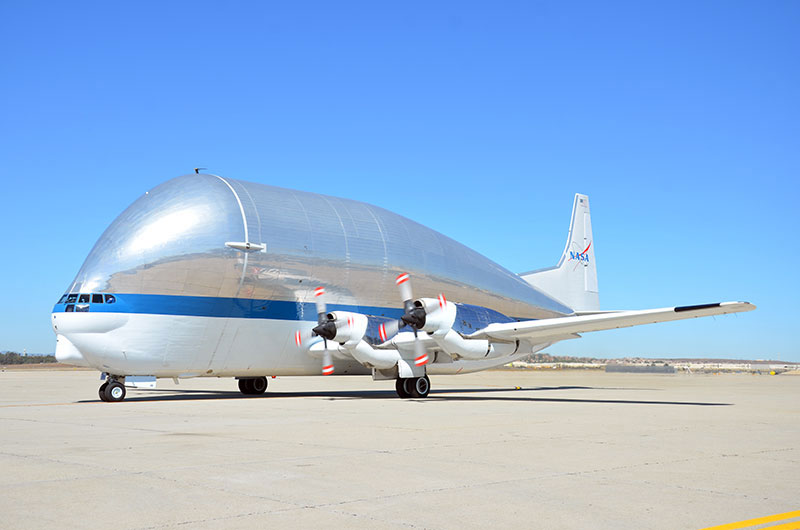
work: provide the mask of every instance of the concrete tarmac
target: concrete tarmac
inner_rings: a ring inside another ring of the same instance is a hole
[[[232,379],[161,380],[157,390],[131,390],[123,403],[102,403],[97,396],[97,372],[7,371],[0,374],[0,528],[398,528],[695,529],[800,509],[800,376],[607,374],[593,371],[524,372],[500,371],[432,378],[433,391],[427,399],[399,400],[391,382],[374,382],[368,377],[271,378],[267,395],[255,397],[240,396]]]

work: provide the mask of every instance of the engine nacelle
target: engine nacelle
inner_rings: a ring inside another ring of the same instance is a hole
[[[379,369],[389,369],[397,365],[401,358],[397,350],[376,350],[363,339],[366,333],[368,322],[368,318],[364,315],[357,313],[336,311],[328,314],[336,324],[336,334],[332,340],[341,344],[340,349],[352,356],[357,361],[366,366]]]
[[[332,316],[336,324],[336,333],[332,340],[343,345],[354,345],[363,340],[367,330],[368,320],[366,316],[358,313],[340,311],[336,311],[328,314],[329,320]]]
[[[447,301],[444,295],[440,294],[438,298],[424,298],[414,302],[422,304],[425,311],[425,324],[421,330],[434,334],[443,334],[452,328],[456,318],[457,310],[456,304]]]
[[[465,339],[459,333],[451,329],[443,333],[430,335],[434,341],[446,352],[451,355],[456,355],[461,358],[473,360],[479,360],[509,356],[517,352],[518,347],[518,343],[489,342],[487,339]]]
[[[439,295],[438,299],[426,298],[418,300],[414,304],[421,304],[426,311],[425,324],[422,329],[427,332],[440,348],[450,355],[475,360],[507,356],[515,353],[518,347],[517,343],[492,343],[484,339],[465,339],[456,331],[452,329],[457,315],[457,305],[447,301],[444,295]]]

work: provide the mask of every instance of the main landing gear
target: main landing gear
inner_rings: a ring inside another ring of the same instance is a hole
[[[98,391],[98,394],[101,400],[105,402],[121,402],[126,397],[126,390],[124,384],[124,378],[120,379],[113,376],[109,376],[109,379],[101,385]]]
[[[238,385],[241,392],[246,395],[258,395],[262,394],[266,391],[268,384],[267,377],[258,377],[254,378],[238,378]]]
[[[430,389],[430,381],[427,375],[423,377],[415,378],[398,378],[396,381],[396,392],[400,398],[423,398],[427,397]]]

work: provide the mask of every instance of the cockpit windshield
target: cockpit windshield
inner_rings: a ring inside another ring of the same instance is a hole
[[[116,302],[116,297],[110,294],[90,293],[69,293],[64,295],[58,300],[57,304],[73,304],[77,303],[82,304],[86,304],[86,308],[82,311],[88,311],[88,304],[110,304]],[[73,309],[67,309],[67,311],[73,311]]]

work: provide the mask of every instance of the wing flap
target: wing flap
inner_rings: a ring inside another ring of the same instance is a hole
[[[724,302],[718,303],[644,310],[606,312],[509,323],[496,323],[474,333],[468,338],[486,338],[506,341],[520,339],[539,341],[548,341],[555,338],[587,332],[621,328],[654,323],[734,313],[754,310],[756,306],[747,302]]]

